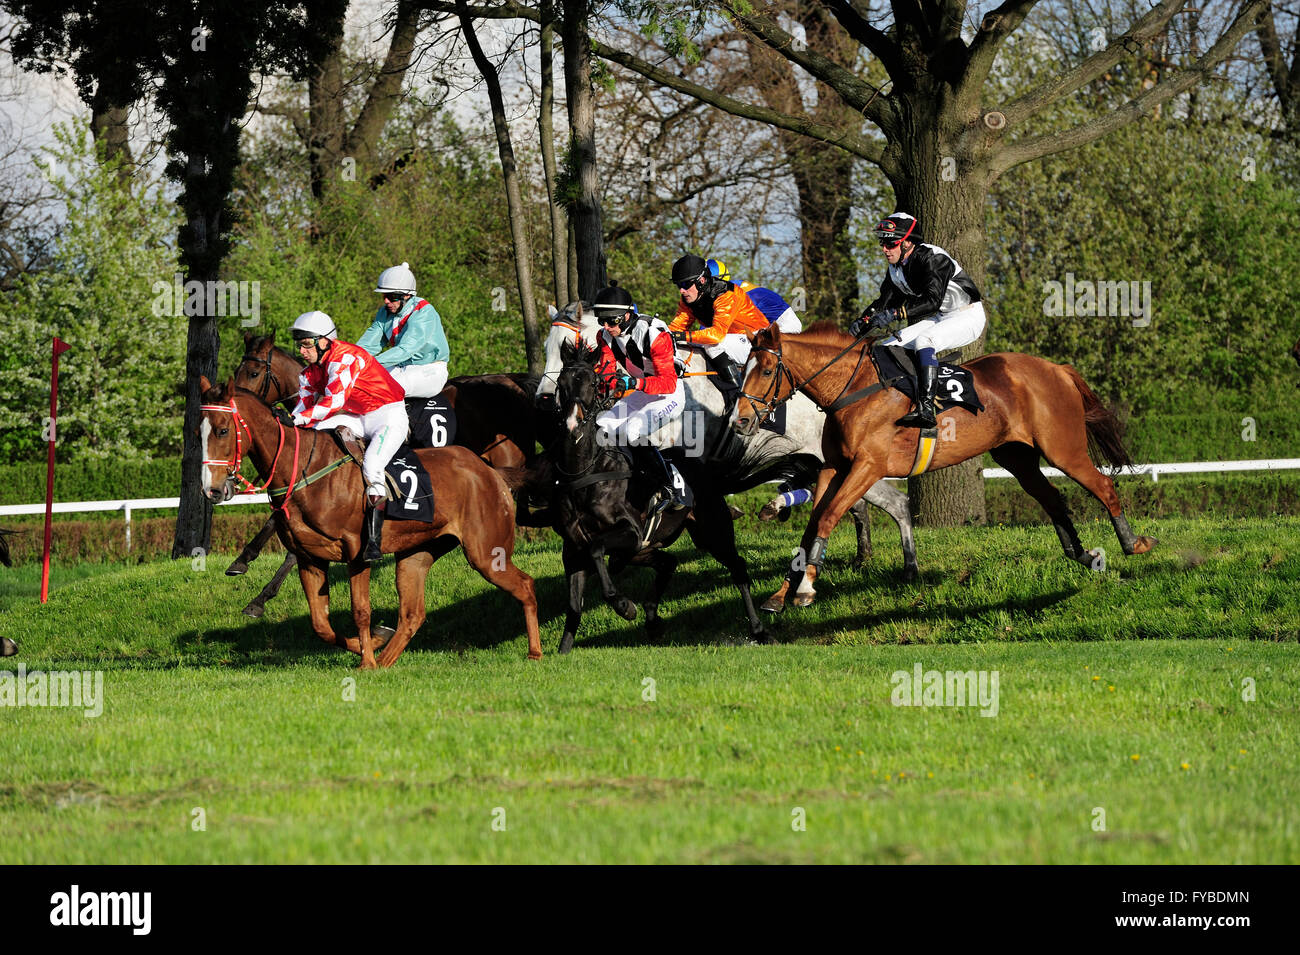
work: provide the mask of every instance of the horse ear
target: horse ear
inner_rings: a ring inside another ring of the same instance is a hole
[[[212,388],[211,382],[204,375],[200,375],[200,395],[204,394]]]
[[[555,305],[548,302],[547,309],[547,314],[549,319],[553,321],[558,317],[559,313]]]
[[[574,342],[566,338],[561,344],[561,359],[564,364],[569,364],[575,361],[578,355],[578,350]]]
[[[243,332],[243,340],[246,348],[254,337],[252,332],[246,329]]]
[[[583,357],[586,362],[594,367],[598,363],[601,353],[601,348],[597,346],[585,349]]]
[[[221,392],[222,400],[226,400],[233,394],[234,388],[234,380],[232,376],[222,385]]]

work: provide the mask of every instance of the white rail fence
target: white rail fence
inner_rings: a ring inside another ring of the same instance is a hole
[[[1300,458],[1213,462],[1161,463],[1138,466],[1126,473],[1132,475],[1150,475],[1152,482],[1157,482],[1161,474],[1210,473],[1293,470],[1300,469]],[[52,505],[54,514],[108,511],[123,511],[125,524],[126,550],[130,551],[132,514],[134,510],[175,509],[179,507],[179,497],[81,502],[57,502]],[[0,517],[43,514],[45,504],[0,505]],[[269,503],[269,496],[264,494],[240,494],[218,506]],[[1010,472],[1000,468],[985,468],[982,472],[984,479],[1013,477]],[[1064,473],[1054,468],[1043,468],[1042,473],[1049,477],[1063,477]],[[1102,470],[1112,475],[1123,473],[1122,469],[1108,468]]]

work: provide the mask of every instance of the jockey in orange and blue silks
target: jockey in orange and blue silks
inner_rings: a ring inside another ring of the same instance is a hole
[[[754,304],[764,315],[770,324],[776,324],[784,334],[799,334],[802,330],[802,324],[792,306],[776,291],[744,281],[734,280],[725,262],[709,257],[706,264],[711,275],[719,279],[732,282],[747,295]]]
[[[908,322],[907,327],[880,344],[904,346],[915,354],[918,368],[918,396],[914,410],[897,422],[905,427],[932,428],[936,425],[933,399],[938,373],[936,352],[957,348],[975,342],[984,331],[986,318],[978,288],[951,255],[940,247],[922,242],[916,218],[900,211],[879,223],[874,231],[889,266],[878,296],[850,326],[849,331],[857,338],[876,328],[884,328],[897,321]]]
[[[672,280],[681,291],[677,312],[669,327],[675,340],[681,344],[701,347],[707,361],[717,376],[717,384],[728,398],[728,406],[733,405],[742,385],[740,371],[748,357],[750,345],[745,333],[761,331],[769,325],[769,319],[744,290],[735,284],[711,273],[704,258],[689,253],[678,259],[673,265]]]
[[[375,291],[383,295],[383,302],[357,344],[372,354],[401,385],[409,397],[434,397],[442,391],[448,379],[449,346],[439,313],[429,302],[416,296],[416,280],[407,262],[381,272]]]

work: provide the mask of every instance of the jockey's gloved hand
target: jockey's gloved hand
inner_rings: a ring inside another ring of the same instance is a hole
[[[682,360],[675,357],[674,360],[674,368],[676,376],[680,377],[685,374],[686,366]]]
[[[676,346],[681,346],[689,343],[689,332],[685,331],[671,331],[671,336]]]
[[[616,394],[621,397],[636,389],[636,379],[624,372],[620,372],[615,379],[614,385]]]
[[[869,318],[867,325],[868,331],[876,329],[884,329],[901,318],[898,310],[894,308],[886,308],[878,311]]]

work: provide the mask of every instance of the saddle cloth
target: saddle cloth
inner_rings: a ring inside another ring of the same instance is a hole
[[[386,478],[390,489],[384,515],[391,519],[413,520],[432,524],[434,516],[434,500],[431,479],[423,463],[408,444],[403,444],[386,467]]]
[[[406,399],[406,406],[409,423],[409,443],[414,448],[446,447],[456,443],[457,422],[455,410],[447,399],[440,395],[435,397]]]
[[[975,414],[985,409],[977,394],[971,372],[965,367],[940,361],[935,398],[939,409],[961,406]],[[915,401],[917,392],[915,363],[911,352],[900,346],[874,346],[872,352],[882,381],[901,391],[910,399]]]

